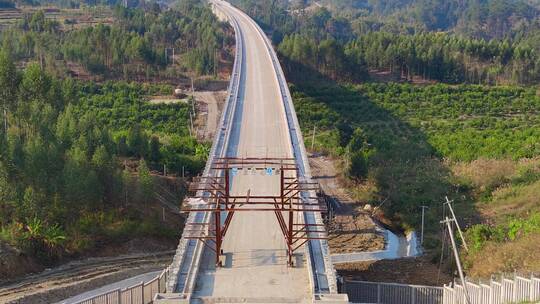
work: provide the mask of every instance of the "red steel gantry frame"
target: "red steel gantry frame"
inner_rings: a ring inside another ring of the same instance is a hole
[[[274,212],[287,246],[288,265],[293,266],[293,253],[311,239],[328,239],[324,224],[308,224],[304,222],[303,212],[326,212],[326,206],[316,197],[301,197],[302,192],[309,194],[319,190],[318,183],[302,182],[298,179],[299,171],[294,158],[220,158],[215,160],[211,167],[211,175],[198,178],[190,187],[190,192],[196,192],[183,203],[182,212],[211,212],[214,219],[206,223],[187,223],[185,228],[183,237],[187,239],[196,239],[202,241],[205,245],[216,253],[216,265],[221,267],[220,256],[222,252],[222,243],[235,213],[248,211],[257,212]],[[279,195],[252,195],[249,190],[246,195],[231,195],[231,177],[240,174],[258,174],[270,176],[279,175],[280,183]]]

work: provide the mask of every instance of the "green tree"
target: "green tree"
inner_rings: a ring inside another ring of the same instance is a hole
[[[147,165],[143,158],[139,162],[138,169],[139,189],[144,202],[147,203],[153,194],[153,189],[154,185],[153,178]]]
[[[121,135],[118,137],[117,144],[117,151],[118,155],[123,156],[127,156],[129,152],[129,148],[127,142],[127,138],[125,135]]]
[[[366,153],[362,151],[351,152],[350,161],[348,172],[349,176],[354,179],[359,180],[363,179],[367,176],[368,170],[368,161]]]
[[[131,155],[133,155],[141,157],[146,155],[147,147],[147,140],[146,136],[141,129],[140,124],[136,124],[130,128],[128,134],[127,138],[127,142]]]
[[[161,145],[158,137],[154,135],[154,136],[151,137],[149,146],[150,153],[149,157],[151,161],[155,163],[159,161],[161,158],[160,147]]]
[[[5,51],[1,51],[0,54],[0,107],[2,111],[0,114],[4,119],[1,120],[3,125],[5,121],[3,120],[8,118],[3,116],[9,111],[13,111],[15,110],[19,80],[18,73],[15,66],[13,58]]]
[[[337,125],[336,127],[338,132],[340,146],[346,146],[349,142],[353,134],[354,130],[351,126],[350,122],[348,122],[344,120],[340,120]]]
[[[29,186],[24,191],[22,202],[18,207],[17,213],[20,220],[24,220],[30,218],[37,218],[40,214],[40,202],[39,195],[33,187]]]
[[[13,205],[13,195],[12,186],[9,182],[9,178],[7,170],[5,166],[1,160],[0,163],[0,227],[8,223],[10,219],[10,215],[12,211]]]
[[[352,151],[356,152],[358,151],[362,151],[368,148],[367,137],[365,133],[362,129],[358,128],[356,128],[353,133],[349,142],[348,145],[349,150]]]

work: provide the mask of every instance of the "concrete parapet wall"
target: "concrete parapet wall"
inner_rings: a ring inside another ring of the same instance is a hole
[[[213,11],[220,20],[229,22],[235,31],[236,43],[236,52],[233,70],[229,85],[227,99],[215,137],[207,164],[203,174],[208,175],[210,166],[216,157],[226,156],[231,128],[231,124],[234,119],[235,108],[238,101],[238,93],[242,70],[243,54],[244,45],[240,34],[241,30],[235,20],[230,18],[211,1]],[[272,45],[262,30],[255,22],[251,20],[265,42],[275,70],[276,80],[280,86],[283,109],[289,130],[289,139],[291,143],[291,152],[294,156],[300,169],[300,179],[311,181],[311,173],[301,131],[284,74]],[[170,275],[167,284],[167,292],[188,295],[193,291],[204,245],[199,240],[189,240],[182,238],[179,244],[174,258],[170,268]],[[335,270],[330,260],[330,255],[327,242],[323,240],[310,240],[306,246],[306,259],[310,276],[311,286],[314,294],[328,293],[333,294],[337,293]],[[210,214],[206,212],[191,212],[186,223],[207,223],[210,218]],[[304,219],[307,223],[323,224],[321,212],[305,212]],[[315,194],[303,193],[304,198]]]
[[[204,176],[208,176],[210,172],[210,167],[215,158],[226,156],[231,127],[238,97],[239,86],[242,68],[241,67],[244,46],[239,34],[240,30],[237,24],[225,14],[218,9],[217,6],[212,4],[212,9],[218,18],[229,21],[235,30],[236,43],[235,47],[236,51],[232,74],[227,92],[227,97],[224,108],[207,162],[203,174]],[[190,240],[181,238],[174,257],[170,267],[170,275],[167,284],[167,292],[172,293],[176,292],[186,295],[191,294],[194,286],[199,267],[199,262],[201,258],[204,244],[197,240]],[[210,212],[190,212],[186,223],[207,223],[210,218]]]

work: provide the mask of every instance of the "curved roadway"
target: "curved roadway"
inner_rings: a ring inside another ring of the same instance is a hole
[[[311,302],[313,297],[307,264],[302,262],[298,267],[291,268],[286,265],[286,243],[273,212],[236,212],[223,243],[223,250],[227,259],[225,267],[215,269],[213,252],[205,249],[192,298],[217,298],[234,302],[252,301],[277,302]],[[236,20],[240,29],[238,34],[243,41],[244,48],[239,95],[227,149],[227,156],[246,157],[294,157],[280,88],[271,58],[263,38],[253,21],[241,11],[223,2],[213,2],[230,17]],[[248,175],[240,174],[232,180],[232,194],[246,194],[249,190],[252,195],[279,194],[279,178],[258,175]]]

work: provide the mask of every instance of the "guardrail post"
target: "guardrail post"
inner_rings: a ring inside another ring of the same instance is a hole
[[[534,290],[534,276],[531,274],[529,286],[529,296],[527,300],[532,301],[537,299],[535,299]]]
[[[513,297],[512,297],[514,302],[517,301],[518,297],[518,280],[515,272],[514,272],[513,289]]]
[[[491,277],[490,281],[489,290],[489,303],[493,303],[493,292],[494,294],[493,281]]]
[[[381,303],[381,284],[377,284],[377,304]]]
[[[143,281],[139,284],[141,284],[141,300],[142,302],[140,303],[145,304],[144,295],[144,281]]]
[[[412,287],[410,288],[411,292],[411,304],[415,304],[416,296],[416,291],[415,287]]]
[[[504,303],[504,301],[506,293],[506,284],[504,284],[504,277],[502,277],[501,280],[501,288],[500,299],[500,303]]]
[[[117,292],[117,302],[118,304],[122,304],[122,299],[121,295],[122,293],[121,289],[118,289]]]

